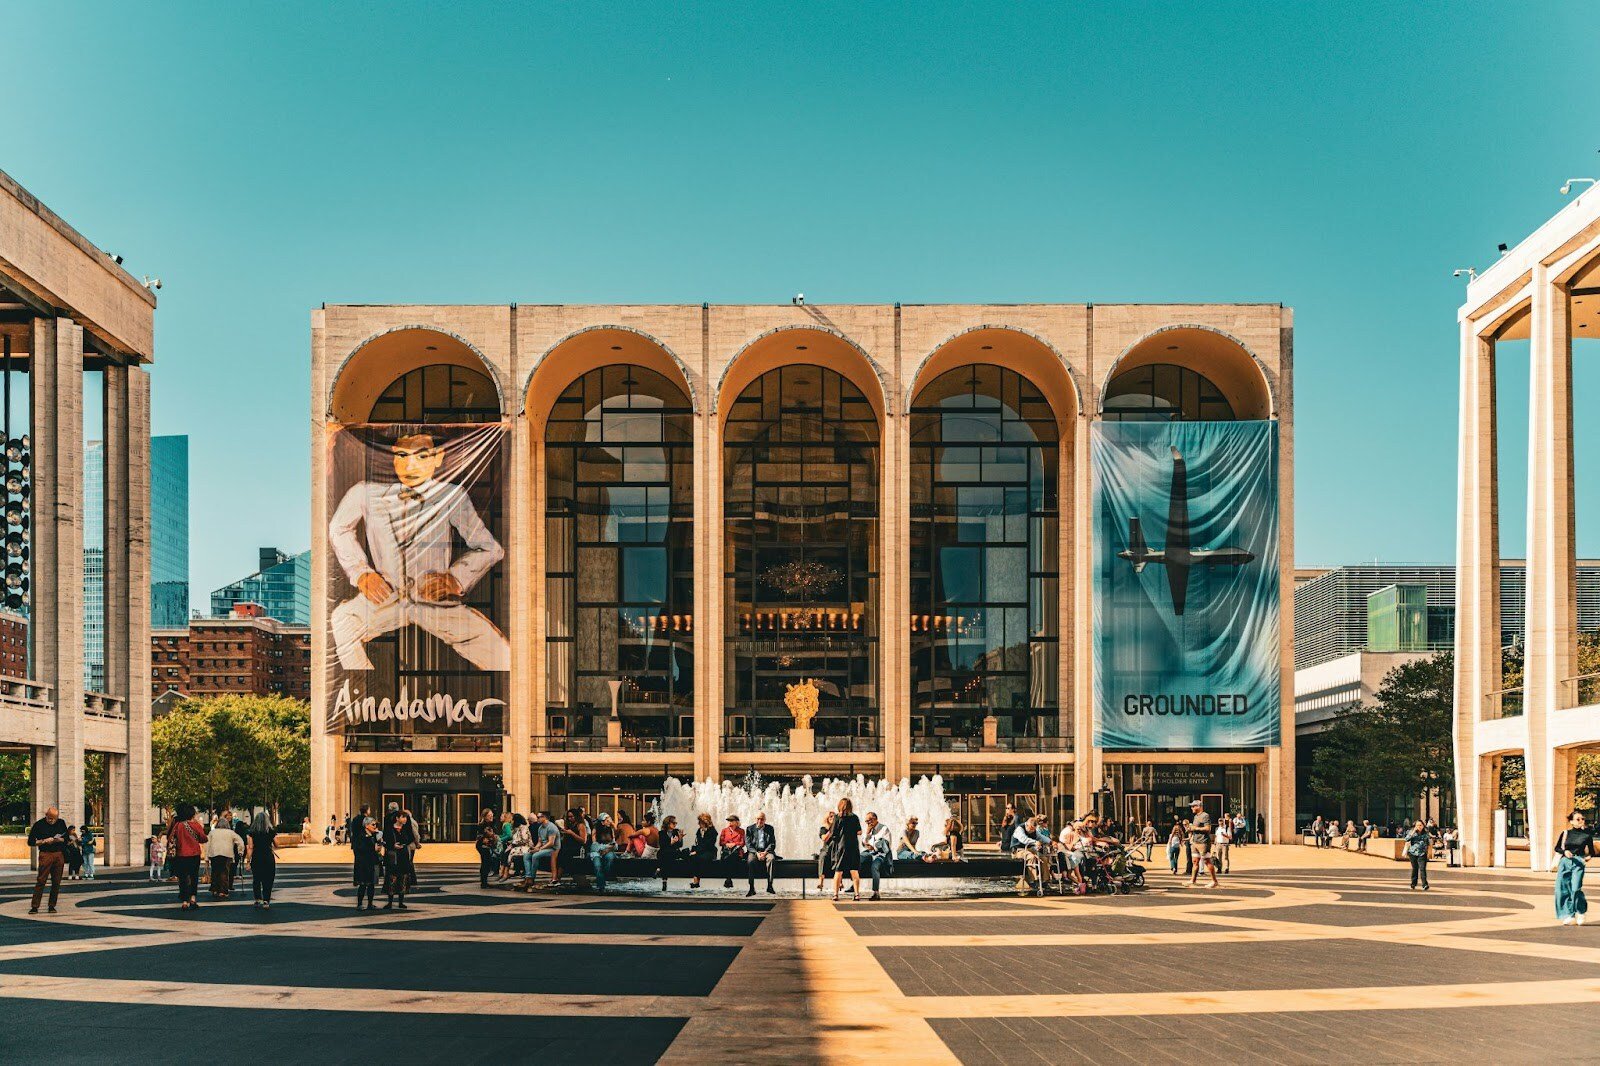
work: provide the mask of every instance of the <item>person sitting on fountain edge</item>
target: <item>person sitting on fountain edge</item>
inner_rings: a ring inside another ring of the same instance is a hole
[[[737,815],[729,815],[726,819],[727,824],[719,837],[719,858],[722,862],[739,861],[744,858],[746,839],[745,832]],[[733,880],[726,877],[723,888],[733,888]]]
[[[766,877],[766,893],[775,894],[773,879],[774,866],[777,856],[775,848],[776,840],[774,830],[766,824],[766,816],[763,811],[756,815],[754,823],[745,836],[745,856],[749,878],[749,889],[746,896],[756,895],[755,880],[758,869],[764,868]]]
[[[881,823],[874,812],[867,812],[864,830],[861,837],[862,872],[870,874],[872,885],[871,900],[878,900],[881,875],[885,872],[892,872],[893,858],[890,841],[891,837],[888,827]]]

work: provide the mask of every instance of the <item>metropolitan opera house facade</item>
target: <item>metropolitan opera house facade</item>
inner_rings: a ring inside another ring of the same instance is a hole
[[[1191,798],[1262,821],[1278,839],[1293,831],[1291,312],[1281,305],[794,305],[325,306],[313,312],[313,817],[396,801],[415,811],[428,840],[470,840],[481,809],[640,811],[666,780],[940,777],[972,841],[992,840],[1008,801],[1059,820],[1094,809],[1165,828]],[[790,688],[811,681],[819,697],[814,721],[793,717]]]

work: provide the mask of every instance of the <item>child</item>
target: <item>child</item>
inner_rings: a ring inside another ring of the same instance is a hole
[[[149,880],[156,882],[164,880],[164,870],[167,854],[167,839],[163,828],[147,839],[146,844],[149,860]]]

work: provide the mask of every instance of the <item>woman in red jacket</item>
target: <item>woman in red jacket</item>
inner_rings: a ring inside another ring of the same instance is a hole
[[[208,837],[203,825],[195,816],[195,808],[189,804],[181,804],[173,821],[168,830],[169,854],[171,866],[178,879],[178,890],[182,909],[198,908],[197,896],[200,860]]]

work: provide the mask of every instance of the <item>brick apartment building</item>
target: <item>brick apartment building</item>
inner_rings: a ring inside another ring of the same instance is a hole
[[[0,611],[0,675],[18,678],[28,677],[27,658],[28,637],[27,620],[24,616],[8,611]]]
[[[258,604],[240,603],[230,618],[192,619],[186,629],[153,629],[152,634],[152,687],[157,696],[172,689],[188,697],[228,694],[283,695],[305,700],[310,696],[310,628],[288,625],[263,615]]]

